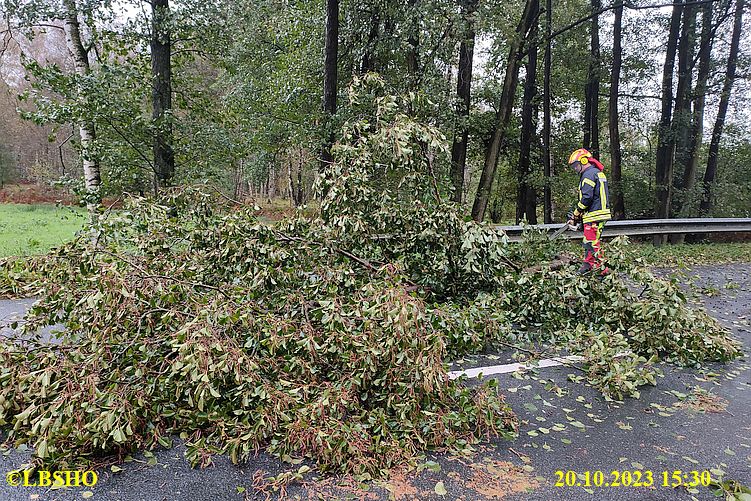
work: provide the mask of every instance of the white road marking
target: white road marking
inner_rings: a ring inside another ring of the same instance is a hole
[[[464,375],[469,378],[473,378],[480,375],[487,376],[495,374],[503,374],[523,370],[550,367],[564,365],[571,362],[580,362],[586,359],[582,356],[572,355],[571,356],[557,357],[550,359],[545,359],[541,360],[536,364],[530,364],[516,363],[475,368],[461,371],[452,371],[448,373],[449,379],[456,379]]]

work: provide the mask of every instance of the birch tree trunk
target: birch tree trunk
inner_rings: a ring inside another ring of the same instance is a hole
[[[81,153],[86,193],[86,201],[89,212],[93,214],[101,202],[100,185],[101,185],[100,166],[93,148],[96,140],[96,134],[94,124],[86,120],[81,120],[78,124],[81,146]],[[67,47],[73,58],[75,71],[78,78],[77,89],[78,99],[82,101],[88,100],[82,81],[91,71],[87,54],[82,42],[78,17],[78,10],[75,0],[64,0],[65,14],[64,25]]]

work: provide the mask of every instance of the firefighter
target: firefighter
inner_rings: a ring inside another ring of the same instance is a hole
[[[599,271],[603,276],[609,272],[605,265],[605,261],[601,245],[601,235],[606,222],[611,219],[611,213],[608,203],[608,185],[603,165],[597,160],[592,155],[588,150],[581,148],[571,154],[568,161],[569,166],[580,175],[578,198],[575,208],[569,215],[568,224],[573,225],[583,222],[583,233],[584,261],[579,271],[580,275],[594,270]]]

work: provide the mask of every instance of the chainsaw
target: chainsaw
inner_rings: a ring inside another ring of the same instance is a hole
[[[560,229],[556,230],[553,234],[549,236],[549,240],[553,240],[557,238],[567,231],[575,231],[580,230],[580,224],[572,225],[565,223]],[[569,211],[567,215],[567,221],[573,220],[574,218],[573,206]]]
[[[556,230],[553,234],[549,236],[549,240],[553,240],[557,238],[567,231],[571,230],[572,231],[576,231],[578,228],[575,226],[570,225],[566,223],[560,229]]]

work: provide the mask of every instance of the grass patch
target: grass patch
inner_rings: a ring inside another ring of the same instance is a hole
[[[723,264],[743,262],[751,262],[751,242],[742,242],[738,243],[711,243],[668,245],[656,247],[650,243],[642,243],[634,245],[633,249],[650,265],[671,267],[675,266],[713,264]]]
[[[77,231],[81,229],[86,221],[86,214],[85,209],[74,207],[68,207],[45,204],[0,204],[0,257],[37,255],[46,253],[52,248],[72,239]]]
[[[650,242],[632,242],[630,249],[633,254],[643,259],[646,266],[669,267],[676,267],[700,265],[740,263],[751,262],[751,242],[719,243],[704,243],[655,246]],[[569,252],[581,258],[583,252],[579,241],[561,241],[558,245],[561,251]],[[605,256],[608,257],[608,249],[609,239],[605,239],[603,246]]]

